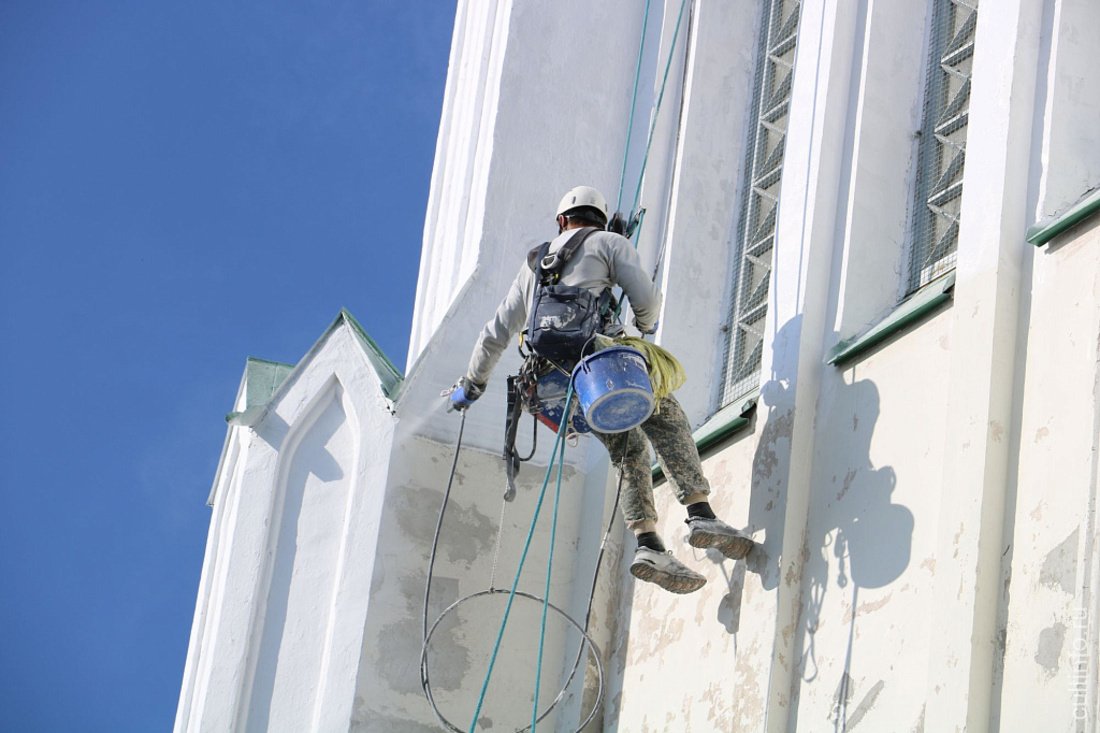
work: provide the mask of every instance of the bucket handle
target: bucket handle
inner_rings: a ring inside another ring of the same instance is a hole
[[[585,352],[590,346],[594,346],[595,340],[599,334],[593,334],[582,346],[579,355],[579,362],[585,372],[591,371],[589,365],[584,361],[587,356]],[[596,353],[594,350],[592,353]]]
[[[588,339],[582,347],[578,364],[585,373],[589,373],[591,369],[590,365],[585,360],[586,356],[584,351],[589,348],[589,346],[593,344],[598,334],[595,334]],[[637,352],[646,366],[647,372],[648,372],[650,366],[649,361],[643,353]],[[570,379],[575,379],[575,371],[574,374]]]

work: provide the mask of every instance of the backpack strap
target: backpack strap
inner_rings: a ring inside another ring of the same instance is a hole
[[[546,256],[551,242],[545,242],[529,250],[527,257],[527,265],[532,272],[538,273],[538,263]]]
[[[527,258],[528,265],[539,277],[539,282],[556,281],[560,275],[561,270],[590,235],[601,230],[595,227],[587,227],[577,230],[557,252],[549,254],[550,242],[545,242],[541,245],[529,251]]]

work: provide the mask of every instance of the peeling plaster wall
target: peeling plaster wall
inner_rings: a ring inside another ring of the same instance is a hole
[[[664,482],[655,488],[661,521],[658,529],[676,556],[709,578],[703,590],[688,596],[674,596],[650,584],[636,582],[626,572],[629,552],[621,568],[624,580],[622,617],[629,620],[628,632],[620,635],[609,653],[614,673],[603,730],[735,730],[737,724],[748,730],[759,730],[765,709],[766,665],[775,615],[772,594],[777,575],[762,562],[763,555],[754,556],[753,563],[730,563],[712,551],[695,550],[684,542],[683,512]],[[716,453],[703,466],[714,489],[713,504],[716,512],[741,526],[750,509],[749,475],[740,470],[753,462],[753,441],[740,438]],[[770,510],[759,509],[758,521],[766,524]],[[765,485],[766,475],[758,478]]]
[[[1095,575],[1097,570],[1097,467],[1100,432],[1100,349],[1100,224],[1094,220],[1055,240],[1037,254],[1032,280],[1032,306],[1029,318],[1014,515],[1006,561],[1011,572],[1005,577],[1003,590],[1007,611],[1003,640],[1005,653],[1001,719],[1023,729],[1047,725],[1063,730],[1095,730],[1074,724],[1088,712],[1095,727],[1098,701],[1087,692],[1096,689],[1097,626],[1100,621]]]
[[[940,376],[949,363],[950,321],[942,314],[845,370],[825,373],[816,419],[809,510],[800,583],[801,611],[797,625],[781,633],[793,633],[798,660],[793,685],[795,730],[816,730],[836,726],[840,729],[909,730],[923,715],[923,697],[931,627],[928,611],[932,606],[931,582],[938,562],[949,562],[954,549],[937,547],[937,527],[941,501],[942,427],[947,420]],[[921,371],[913,372],[913,355],[920,353]]]
[[[918,79],[908,71],[922,64],[924,40],[912,31],[927,22],[912,5],[875,3],[834,4],[804,1],[764,351],[761,399],[752,426],[716,449],[703,461],[720,515],[752,532],[761,544],[745,562],[721,561],[683,545],[682,511],[668,495],[660,504],[661,530],[679,558],[709,577],[706,588],[683,599],[626,579],[622,613],[630,625],[616,635],[605,730],[901,730],[1096,730],[1097,714],[1096,503],[1098,286],[1097,224],[1083,226],[1039,251],[1023,241],[1031,212],[1079,197],[1094,152],[1076,136],[1091,117],[1080,43],[1096,24],[1070,29],[1069,20],[1094,11],[1077,2],[1014,1],[980,14],[961,230],[954,301],[840,369],[825,364],[828,348],[865,330],[894,307],[908,224],[913,129],[919,124]],[[708,289],[708,274],[669,268],[664,284],[668,302],[692,301]],[[683,345],[670,330],[665,342],[690,355],[684,403],[705,405],[708,385],[694,381],[707,340]],[[679,161],[677,186],[688,188],[712,173],[686,156]],[[689,221],[690,202],[674,199],[670,220]],[[678,146],[688,152],[696,142],[687,125]],[[886,101],[892,102],[890,115],[869,115]],[[707,78],[708,69],[693,68],[688,78]],[[705,86],[692,91],[693,104],[705,95]],[[1053,49],[1042,33],[1058,33]]]
[[[362,659],[358,676],[353,731],[431,730],[436,721],[421,692],[418,662],[421,650],[425,574],[439,510],[455,447],[411,436],[398,445],[373,577],[371,615],[367,618]],[[440,539],[427,623],[432,626],[443,610],[453,602],[492,587],[510,589],[544,477],[545,466],[524,464],[515,501],[504,506],[504,525],[498,534],[505,477],[500,457],[467,449],[461,453]],[[469,725],[507,599],[505,594],[471,598],[442,620],[429,645],[429,670],[433,695],[444,716],[462,729]],[[484,722],[509,731],[528,724],[542,604],[520,597],[515,602],[483,710]],[[567,465],[563,477],[550,597],[552,602],[583,622],[584,606],[569,602],[576,583],[587,586],[589,579],[578,558],[580,515],[587,501],[583,475]],[[562,673],[568,674],[578,648],[578,637],[551,611],[548,621],[540,699],[547,706],[560,691]],[[541,597],[544,593],[554,486],[551,482],[518,589]],[[602,496],[596,496],[596,506],[603,506]]]

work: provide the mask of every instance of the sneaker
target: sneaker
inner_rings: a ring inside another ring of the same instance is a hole
[[[654,583],[673,593],[682,594],[690,593],[699,589],[706,583],[706,578],[685,566],[673,557],[670,551],[659,552],[646,547],[637,547],[630,570],[631,574],[641,580]]]
[[[750,537],[719,520],[699,517],[691,517],[684,521],[690,528],[688,543],[692,546],[698,548],[715,548],[728,558],[736,560],[744,558],[750,551],[754,543]]]

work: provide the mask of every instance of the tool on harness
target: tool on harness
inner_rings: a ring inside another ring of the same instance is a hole
[[[620,235],[630,240],[634,233],[640,225],[645,213],[645,208],[640,208],[633,212],[629,219],[620,211],[616,211],[612,216],[607,226],[607,230]]]
[[[519,420],[523,412],[524,403],[521,399],[518,384],[519,376],[510,375],[507,379],[507,411],[503,457],[506,467],[507,486],[503,499],[509,502],[513,501],[516,495],[515,477],[518,473],[521,463],[530,460],[533,456],[537,448],[537,421],[533,420],[532,444],[530,453],[525,457],[521,457],[515,447],[515,443]]]
[[[558,363],[569,362],[569,367],[576,363],[583,348],[610,319],[618,306],[609,288],[596,295],[586,288],[560,284],[562,269],[588,237],[600,230],[594,226],[577,230],[561,248],[554,253],[549,252],[550,242],[545,242],[528,253],[528,265],[536,275],[526,330],[526,345],[536,354]]]
[[[622,212],[616,211],[612,216],[608,223],[607,230],[620,235],[623,236],[626,230],[626,221]]]
[[[521,349],[521,356],[525,357],[519,374],[507,377],[506,419],[502,457],[505,462],[507,485],[504,496],[505,501],[512,501],[517,493],[515,479],[519,472],[520,463],[530,461],[537,448],[538,423],[542,423],[557,434],[565,409],[565,401],[571,378],[569,373],[545,359],[531,354],[524,354]],[[523,414],[532,414],[532,445],[528,455],[521,457],[515,445],[520,420]],[[570,415],[570,424],[567,429],[567,437],[589,432],[591,429],[580,410],[573,410]]]

